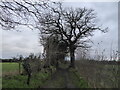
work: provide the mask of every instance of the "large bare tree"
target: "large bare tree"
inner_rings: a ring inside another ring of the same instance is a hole
[[[94,31],[99,30],[105,33],[106,29],[103,29],[95,23],[96,15],[94,14],[94,10],[85,8],[75,8],[77,9],[71,8],[66,8],[62,6],[62,3],[58,2],[59,3],[55,2],[43,1],[39,0],[35,2],[27,0],[24,0],[21,2],[14,0],[10,1],[12,2],[3,1],[5,2],[0,2],[0,24],[2,27],[6,27],[3,29],[10,28],[15,28],[15,26],[20,25],[24,25],[29,27],[30,29],[31,27],[34,29],[39,29],[42,35],[50,36],[51,35],[58,35],[60,36],[60,40],[64,42],[67,46],[69,49],[71,61],[71,67],[75,67],[75,51],[77,47],[82,47],[86,48],[87,47],[85,38],[89,36],[92,36]]]
[[[96,16],[94,12],[95,11],[91,9],[81,8],[75,8],[77,9],[71,8],[64,8],[62,5],[62,3],[55,3],[56,7],[54,5],[52,8],[51,6],[49,11],[44,11],[46,12],[42,13],[42,18],[40,19],[41,27],[41,33],[48,34],[55,34],[60,35],[62,41],[64,41],[69,48],[71,64],[70,67],[75,67],[75,50],[79,47],[87,48],[89,46],[85,43],[87,42],[85,38],[89,36],[92,36],[94,31],[99,30],[103,32],[106,32],[107,28],[103,29],[95,23]]]

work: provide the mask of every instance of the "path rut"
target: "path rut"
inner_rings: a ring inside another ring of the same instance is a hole
[[[44,85],[39,88],[76,88],[76,86],[73,81],[74,80],[73,73],[68,70],[69,69],[63,69],[61,68],[59,69],[52,75],[50,79],[46,81]]]

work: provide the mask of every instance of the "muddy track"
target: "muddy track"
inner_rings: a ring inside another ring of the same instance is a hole
[[[68,69],[63,69],[61,68],[59,69],[52,75],[50,79],[46,81],[44,85],[38,88],[76,88],[76,87],[73,82],[73,77],[70,75],[72,75],[72,71],[71,73]]]

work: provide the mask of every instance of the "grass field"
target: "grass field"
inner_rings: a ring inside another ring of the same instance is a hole
[[[2,64],[2,71],[5,72],[11,71],[15,71],[19,69],[19,64],[18,63],[0,63],[1,64]]]
[[[37,74],[32,76],[30,83],[30,85],[28,85],[26,84],[27,76],[25,75],[19,75],[11,76],[3,77],[2,80],[2,88],[37,88],[42,85],[43,85],[45,80],[49,77],[49,73],[45,73],[41,72],[43,73],[39,73]]]
[[[0,64],[2,64],[2,74],[3,76],[8,75],[14,75],[19,74],[19,63],[1,63]],[[21,67],[22,69],[22,66]]]
[[[20,75],[19,72],[19,64],[17,63],[0,63],[1,66],[2,64],[2,77],[0,77],[0,81],[2,78],[2,88],[36,88],[42,85],[43,83],[44,85],[44,81],[50,76],[50,73],[49,72],[45,73],[46,72],[42,72],[35,74],[33,74],[31,79],[29,87],[26,83],[27,79],[27,76],[25,75]],[[22,69],[22,66],[21,67]]]

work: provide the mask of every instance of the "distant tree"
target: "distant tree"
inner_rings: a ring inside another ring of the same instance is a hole
[[[77,60],[81,60],[90,59],[90,54],[89,56],[90,53],[88,47],[87,49],[85,48],[77,48],[76,53],[76,58]]]

